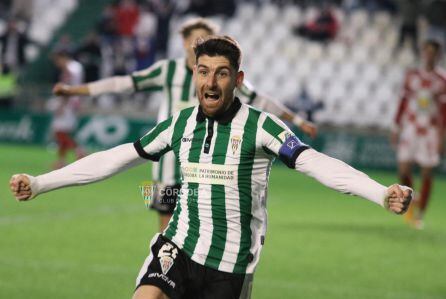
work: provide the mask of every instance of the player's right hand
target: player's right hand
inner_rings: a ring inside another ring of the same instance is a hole
[[[19,201],[26,201],[32,198],[31,182],[29,176],[24,174],[16,174],[11,177],[10,182],[9,181],[11,191],[18,202]]]
[[[66,84],[60,82],[55,84],[52,91],[54,95],[61,96],[67,96],[72,95],[70,88],[70,86]]]

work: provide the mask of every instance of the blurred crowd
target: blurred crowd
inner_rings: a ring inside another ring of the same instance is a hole
[[[83,66],[83,81],[88,82],[111,76],[127,74],[148,67],[157,59],[165,58],[168,54],[170,27],[171,19],[181,15],[192,14],[207,17],[217,15],[224,18],[231,18],[235,13],[239,4],[249,2],[261,5],[273,2],[278,5],[293,4],[303,7],[317,7],[318,11],[312,19],[297,24],[291,29],[297,35],[311,40],[325,43],[337,38],[340,24],[333,9],[342,9],[347,14],[356,9],[367,9],[371,14],[384,10],[400,18],[400,29],[398,47],[402,47],[405,42],[409,42],[415,54],[418,55],[419,30],[420,24],[427,27],[427,38],[433,38],[444,44],[446,40],[446,0],[271,0],[246,0],[242,1],[228,0],[116,0],[107,5],[97,19],[96,25],[82,42],[75,43],[69,35],[61,36],[51,51],[66,53]],[[27,31],[32,12],[32,1],[12,0],[1,0],[0,5],[0,17],[5,21],[6,25],[0,35],[0,75],[0,98],[9,97],[15,87],[16,77],[26,63],[26,47],[33,42],[28,37]],[[53,80],[58,81],[60,77],[59,72]],[[11,101],[0,101],[5,104]]]

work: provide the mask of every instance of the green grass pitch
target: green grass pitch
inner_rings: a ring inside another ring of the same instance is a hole
[[[446,203],[446,182],[444,177],[436,179],[425,230],[416,232],[406,226],[401,217],[394,216],[370,202],[334,192],[303,176],[284,167],[275,166],[271,173],[268,205],[269,228],[264,249],[254,280],[253,298],[291,298],[420,299],[437,299],[446,298]],[[147,254],[148,243],[157,228],[157,215],[145,208],[138,187],[141,181],[148,179],[149,167],[145,165],[97,184],[60,190],[39,197],[31,202],[17,203],[9,193],[8,181],[11,174],[23,172],[36,174],[48,171],[55,154],[42,148],[0,145],[0,298],[109,298],[130,298],[138,271]],[[393,173],[371,172],[370,176],[387,185],[397,179]]]

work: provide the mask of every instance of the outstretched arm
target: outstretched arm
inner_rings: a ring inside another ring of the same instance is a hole
[[[312,138],[315,138],[318,130],[316,125],[313,123],[304,119],[298,115],[293,113],[293,112],[280,102],[264,95],[257,93],[254,89],[249,83],[245,81],[238,89],[241,95],[249,99],[249,104],[257,108],[274,115],[285,121],[291,122],[303,132],[308,135]]]
[[[365,174],[353,168],[340,160],[330,157],[311,148],[299,140],[282,122],[272,115],[265,117],[262,127],[262,144],[266,152],[275,155],[290,168],[295,169],[305,174],[314,178],[321,183],[328,187],[347,194],[357,195],[378,204],[395,213],[399,214],[405,212],[411,200],[411,196],[412,190],[406,186],[393,185],[389,187],[384,186],[371,179]]]
[[[12,176],[10,183],[11,190],[17,200],[22,201],[31,199],[39,194],[63,187],[87,184],[106,179],[106,178],[142,163],[147,159],[157,161],[165,153],[171,149],[170,144],[172,137],[172,131],[170,126],[172,122],[172,117],[159,124],[134,143],[124,144],[106,151],[94,153],[63,168],[46,174],[35,177],[25,174],[20,174]]]
[[[87,184],[103,180],[125,170],[145,162],[145,160],[139,156],[133,144],[127,143],[108,150],[95,153],[81,159],[63,168],[41,175],[35,177],[25,174],[19,174],[13,175],[10,181],[10,187],[13,194],[18,201],[25,201],[31,199],[42,193],[61,188],[70,186]]]
[[[295,165],[295,169],[308,175],[314,178],[326,186],[346,194],[350,194],[359,196],[376,203],[397,214],[401,214],[406,211],[410,202],[412,190],[406,186],[393,185],[386,187],[373,180],[365,174],[353,168],[340,160],[332,158],[324,154],[311,149],[307,149],[302,152],[296,160]]]
[[[57,83],[53,88],[53,94],[61,96],[86,95],[90,95],[94,96],[103,94],[108,93],[119,93],[133,90],[133,84],[131,76],[114,76],[116,77],[107,78],[86,84],[78,85],[69,85],[62,83]]]
[[[317,125],[312,122],[304,119],[297,114],[295,114],[289,109],[284,105],[282,103],[274,102],[271,100],[266,99],[268,102],[268,106],[277,105],[277,106],[278,107],[274,109],[278,109],[282,110],[282,113],[278,116],[283,120],[288,121],[292,123],[296,126],[306,134],[312,138],[316,138],[318,131]]]
[[[72,86],[58,82],[54,87],[52,92],[56,95],[64,96],[81,95],[90,95],[95,96],[107,93],[116,93],[146,91],[154,91],[161,90],[166,76],[167,60],[160,60],[148,68],[143,70],[134,72],[130,75],[120,76],[116,76],[81,85]]]

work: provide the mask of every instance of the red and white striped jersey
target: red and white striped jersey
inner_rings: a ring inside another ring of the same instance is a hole
[[[396,124],[400,127],[415,126],[417,134],[424,135],[428,128],[442,126],[446,126],[446,73],[438,68],[433,71],[427,71],[420,68],[408,70],[406,74],[402,95],[395,120]]]

